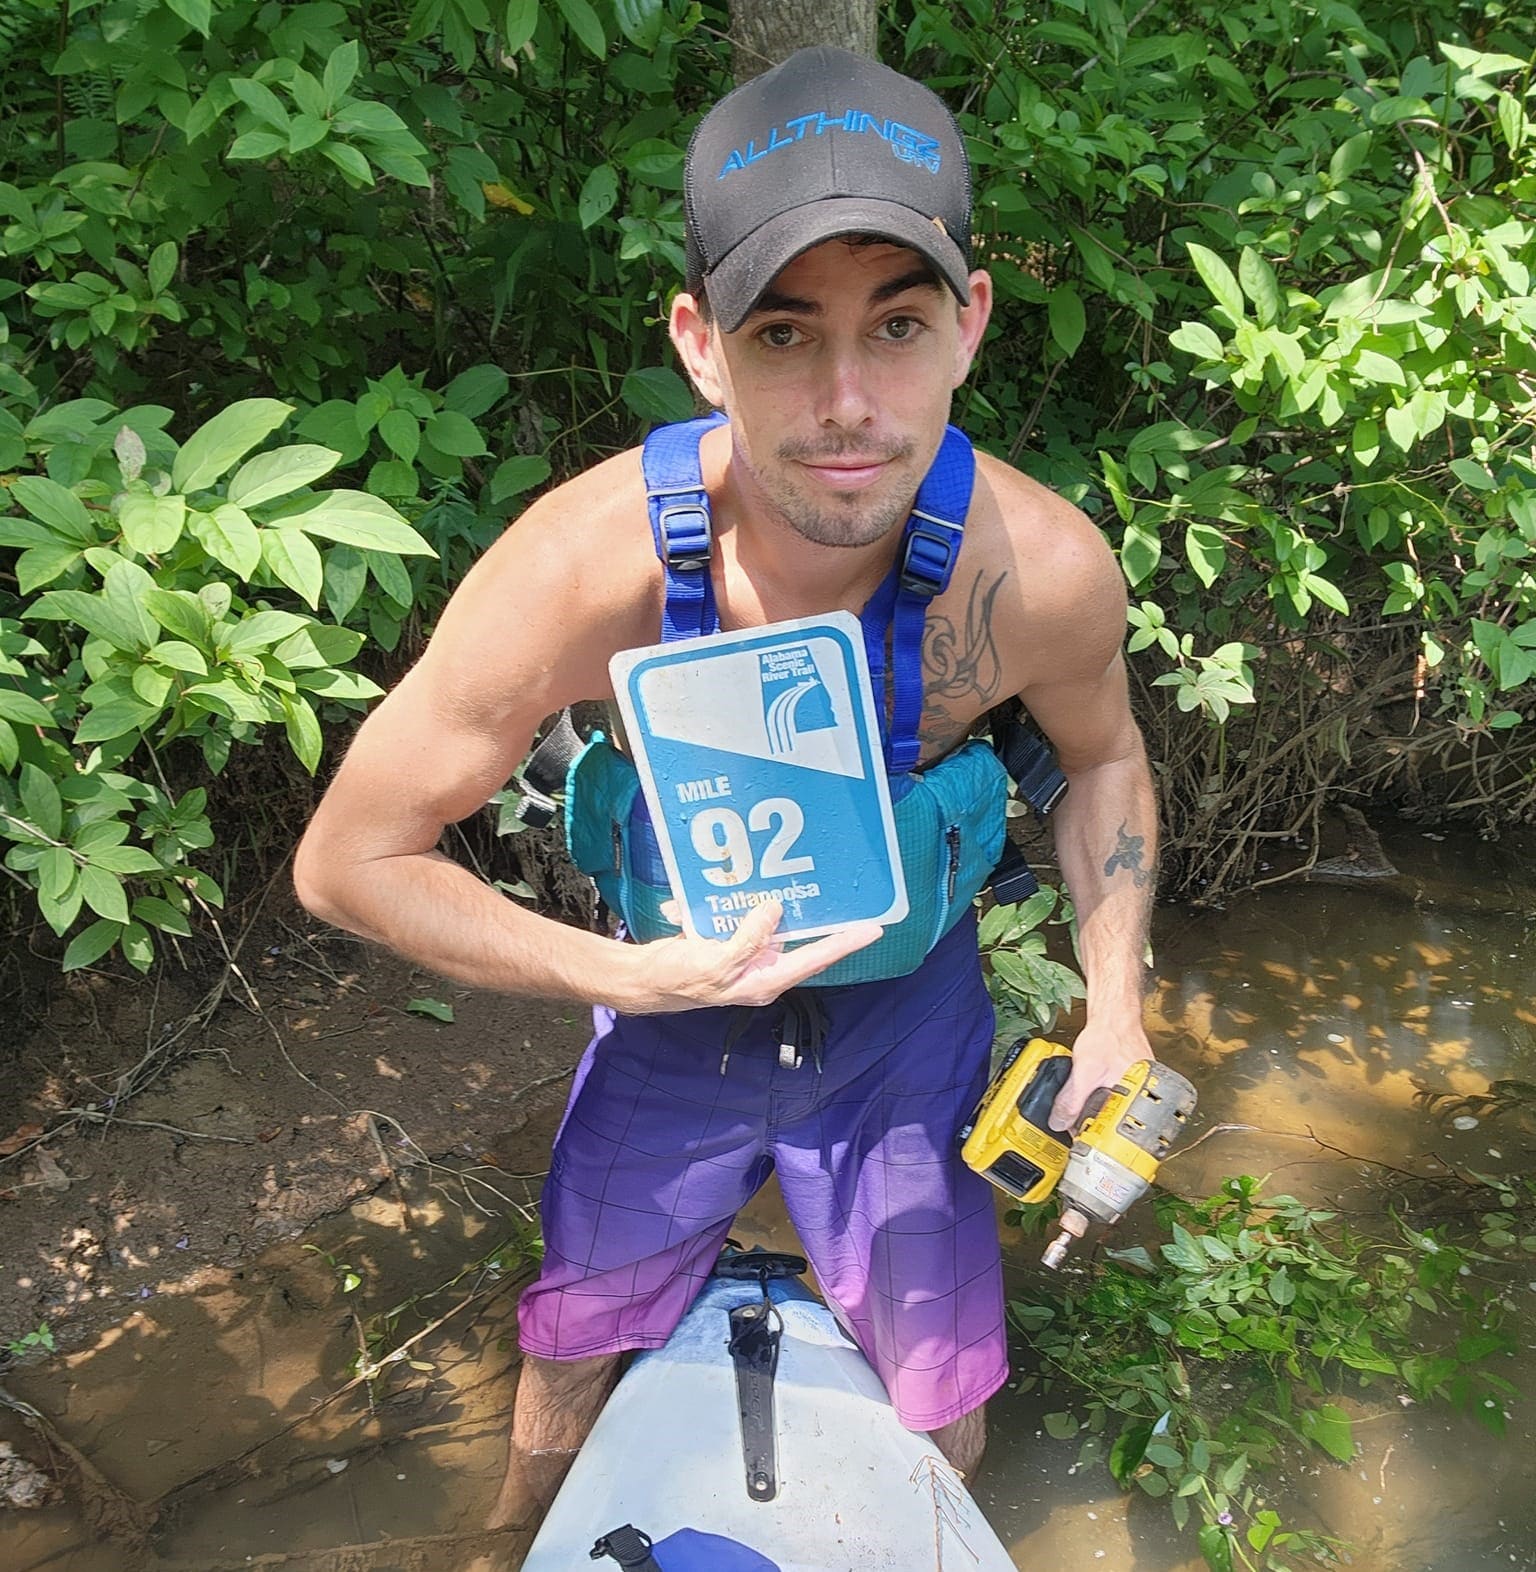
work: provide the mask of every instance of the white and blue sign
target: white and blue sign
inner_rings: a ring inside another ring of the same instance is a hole
[[[898,922],[908,910],[862,633],[855,616],[841,612],[623,652],[610,661],[610,673],[685,930],[704,937],[727,937],[754,905],[777,898],[785,909],[779,932],[805,938],[859,921]]]

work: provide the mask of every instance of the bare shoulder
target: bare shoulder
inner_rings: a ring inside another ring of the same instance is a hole
[[[1039,482],[999,460],[978,453],[976,522],[985,545],[984,556],[995,573],[1007,574],[998,609],[1021,619],[1018,630],[1033,651],[1052,650],[1054,662],[1065,661],[1070,650],[1086,665],[1104,665],[1120,647],[1125,634],[1126,586],[1116,558],[1102,531],[1086,514]]]
[[[618,649],[652,641],[659,618],[659,570],[650,539],[638,449],[605,461],[547,493],[511,524],[465,577],[446,606],[422,663],[423,675],[449,687],[467,704],[549,713],[577,700],[607,695],[607,660]]]

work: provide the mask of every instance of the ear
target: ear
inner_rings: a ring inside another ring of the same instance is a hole
[[[969,303],[959,308],[959,330],[952,386],[958,388],[965,380],[981,344],[991,313],[993,298],[992,286],[989,274],[982,269],[971,273],[968,280],[970,295]]]
[[[716,330],[705,317],[695,296],[681,291],[674,299],[669,316],[669,330],[672,341],[687,373],[702,398],[714,408],[723,407],[723,387],[715,359]]]

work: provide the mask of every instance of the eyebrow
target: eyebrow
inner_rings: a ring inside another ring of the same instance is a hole
[[[770,288],[761,295],[748,316],[747,322],[762,315],[786,315],[819,318],[825,314],[825,307],[816,300],[784,294]],[[869,304],[878,306],[915,288],[941,292],[943,286],[930,270],[924,267],[915,268],[879,286],[871,293]]]

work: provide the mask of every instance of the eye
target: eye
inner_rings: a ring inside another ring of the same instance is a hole
[[[758,335],[760,342],[773,349],[786,349],[804,341],[804,336],[796,325],[790,322],[774,322],[761,329]]]
[[[895,316],[883,322],[881,331],[888,341],[904,342],[913,339],[922,331],[923,325],[917,318],[909,316]]]

